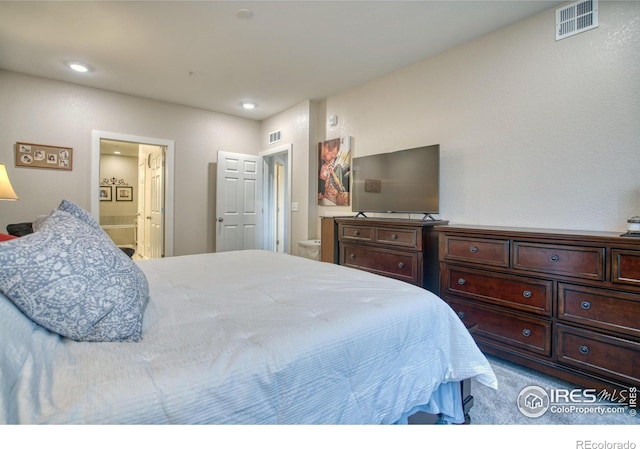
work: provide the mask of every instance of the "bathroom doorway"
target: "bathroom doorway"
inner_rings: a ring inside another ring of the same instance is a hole
[[[94,158],[92,178],[96,193],[92,195],[92,214],[116,244],[137,259],[159,258],[173,255],[173,142],[141,137],[99,132],[94,132],[93,152]]]

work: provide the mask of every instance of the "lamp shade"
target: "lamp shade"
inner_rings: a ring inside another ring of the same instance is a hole
[[[0,200],[18,200],[18,197],[15,192],[11,184],[4,164],[0,163]]]

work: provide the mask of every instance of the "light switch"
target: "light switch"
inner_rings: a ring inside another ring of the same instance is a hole
[[[292,202],[291,205],[291,210],[292,212],[296,212],[299,211],[299,203],[297,202]]]

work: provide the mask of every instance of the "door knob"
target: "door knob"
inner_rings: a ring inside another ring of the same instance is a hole
[[[221,217],[220,219],[219,217],[217,221],[219,222],[223,222],[223,218]]]

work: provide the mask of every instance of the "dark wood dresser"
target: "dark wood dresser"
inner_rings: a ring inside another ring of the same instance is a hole
[[[640,386],[640,238],[620,236],[616,233],[589,232],[470,226],[438,226],[441,281],[441,295],[459,315],[463,322],[478,324],[473,336],[483,351],[558,377],[587,388],[618,390]]]
[[[438,237],[433,228],[437,225],[445,225],[447,221],[373,218],[348,218],[340,217],[334,219],[337,224],[338,256],[339,264],[367,271],[405,281],[422,287],[438,294],[439,287]]]

